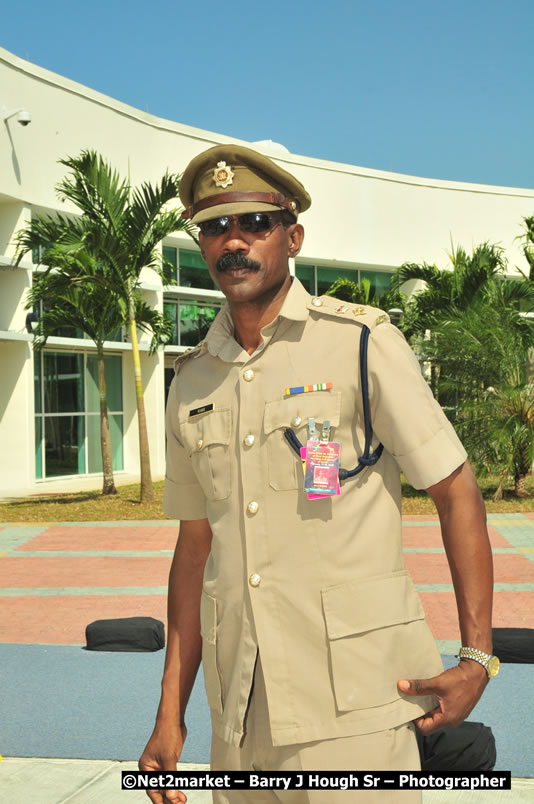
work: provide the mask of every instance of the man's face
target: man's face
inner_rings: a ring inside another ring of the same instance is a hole
[[[228,231],[214,235],[198,234],[202,255],[207,263],[212,278],[231,304],[259,303],[275,295],[288,279],[288,257],[296,256],[300,250],[303,238],[303,227],[299,224],[292,224],[286,228],[274,216],[272,228],[265,232],[253,233],[241,230],[237,216],[233,216]]]

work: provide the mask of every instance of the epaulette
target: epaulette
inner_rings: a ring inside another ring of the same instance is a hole
[[[366,326],[371,330],[380,324],[391,321],[389,315],[381,309],[368,305],[355,304],[350,302],[344,302],[331,296],[324,295],[319,297],[312,297],[307,306],[309,310],[337,318],[354,321]]]
[[[184,363],[190,359],[195,359],[207,352],[207,344],[205,340],[199,343],[196,347],[192,347],[186,350],[175,359],[174,366],[175,375],[177,375]]]

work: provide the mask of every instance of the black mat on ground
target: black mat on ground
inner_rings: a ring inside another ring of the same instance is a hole
[[[138,758],[151,731],[158,702],[164,653],[107,653],[87,651],[77,647],[2,644],[0,648],[0,738],[3,756],[21,756],[129,760]],[[468,718],[491,726],[497,745],[496,769],[511,770],[516,777],[534,777],[534,695],[534,665],[504,665],[499,676],[491,681],[483,697]],[[199,675],[191,698],[187,720],[189,731],[182,758],[185,762],[209,762],[210,724],[201,675]],[[456,664],[456,657],[444,656],[445,667]]]
[[[534,663],[534,629],[526,628],[496,628],[492,630],[493,651],[499,658],[502,663]]]

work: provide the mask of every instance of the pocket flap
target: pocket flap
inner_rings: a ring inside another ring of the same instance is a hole
[[[301,427],[305,427],[308,418],[312,417],[318,422],[329,420],[332,427],[339,427],[341,404],[341,392],[323,391],[317,391],[288,397],[266,403],[264,417],[264,433],[268,434],[279,428],[293,427],[291,420],[298,415],[302,420]]]
[[[216,599],[212,597],[205,592],[202,592],[200,604],[201,635],[205,641],[211,644],[216,644],[217,613],[217,606]]]
[[[424,611],[412,581],[406,570],[397,573],[356,580],[324,589],[321,593],[328,636],[333,640],[397,624],[424,619]]]
[[[216,444],[229,445],[231,436],[231,410],[229,409],[216,410],[192,419],[186,419],[180,422],[180,430],[183,441],[191,451],[200,451],[211,445]]]

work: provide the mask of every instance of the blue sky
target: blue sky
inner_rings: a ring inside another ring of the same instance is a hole
[[[155,115],[247,140],[274,139],[296,153],[373,168],[436,178],[534,188],[534,115],[532,51],[534,32],[534,0],[344,0],[264,3],[240,0],[194,2],[93,0],[89,3],[29,0],[4,5],[0,29],[0,45],[19,56]]]

